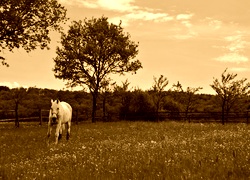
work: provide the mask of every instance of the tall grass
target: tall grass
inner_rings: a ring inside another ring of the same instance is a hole
[[[71,139],[67,142],[64,135],[62,141],[57,145],[53,144],[54,138],[51,142],[48,146],[45,141],[47,126],[21,125],[21,128],[13,128],[12,125],[4,124],[0,124],[0,179],[250,179],[250,127],[245,124],[230,124],[226,125],[214,124],[195,124],[172,122],[151,123],[149,122],[117,122],[115,123],[101,123],[73,125],[72,130]]]

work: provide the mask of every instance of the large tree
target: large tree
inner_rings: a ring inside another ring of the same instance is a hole
[[[92,122],[95,122],[95,115],[97,107],[97,100],[100,89],[103,83],[108,77],[111,74],[123,74],[126,72],[135,72],[142,67],[141,62],[134,59],[138,53],[138,44],[130,40],[130,36],[128,33],[124,33],[121,24],[117,25],[108,22],[108,18],[105,17],[98,18],[86,19],[83,21],[73,21],[71,26],[70,26],[67,34],[62,33],[61,40],[61,47],[57,47],[57,56],[54,60],[55,64],[54,72],[56,77],[60,79],[67,80],[67,85],[72,87],[84,84],[88,86],[93,98],[92,115]]]
[[[49,34],[50,30],[61,30],[61,23],[67,21],[66,14],[66,9],[57,2],[57,0],[1,0],[0,3],[0,52],[3,52],[4,49],[11,51],[15,48],[23,47],[27,52],[36,49],[39,45],[41,49],[48,48],[48,44],[50,43],[50,39]],[[8,65],[6,62],[4,57],[0,56],[0,61],[1,59],[3,65]]]
[[[228,116],[228,115],[233,106],[237,104],[239,101],[241,99],[248,95],[249,95],[250,91],[249,89],[250,87],[250,83],[246,82],[247,80],[248,79],[244,78],[240,80],[234,80],[237,76],[237,74],[231,73],[227,73],[227,69],[222,73],[221,77],[221,81],[215,77],[212,85],[210,85],[216,92],[221,106],[222,114],[222,124],[224,124],[226,119],[227,122]]]

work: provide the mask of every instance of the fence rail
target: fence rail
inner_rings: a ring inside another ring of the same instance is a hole
[[[222,117],[222,113],[220,112],[188,112],[190,113],[182,112],[157,112],[159,113],[153,112],[150,112],[146,113],[132,113],[122,114],[122,119],[127,120],[144,120],[153,121],[157,120],[161,121],[168,120],[184,121],[193,122],[221,122]],[[232,112],[225,116],[225,122],[240,122],[249,123],[250,115],[250,111],[247,111],[243,112]]]
[[[42,124],[44,122],[48,122],[49,114],[49,110],[43,109],[39,109],[38,111],[37,109],[38,114],[37,116],[27,117],[18,117],[19,122],[39,122],[39,124]],[[0,110],[0,122],[14,122],[16,119],[15,114],[15,110]],[[79,110],[77,110],[73,112],[73,116],[72,121],[78,123],[78,121],[83,121],[87,119],[77,111]]]
[[[30,122],[37,121],[38,122],[39,121],[39,117],[27,117],[25,118],[19,118],[19,121],[22,122],[29,122],[32,121]],[[14,122],[15,120],[15,118],[11,118],[7,119],[0,119],[0,122]]]
[[[153,112],[141,113],[135,112],[137,113],[116,114],[109,115],[104,117],[102,116],[97,116],[96,119],[98,121],[104,121],[125,120],[129,120],[133,121],[138,120],[153,121],[160,120],[158,121],[171,120],[181,121],[196,122],[221,122],[222,116],[221,112],[188,112],[190,113],[182,112],[157,112],[159,113]],[[48,121],[49,114],[49,110],[43,109],[39,109],[36,114],[38,116],[25,117],[21,117],[23,116],[18,117],[19,122],[38,122],[41,124]],[[250,123],[250,111],[246,111],[244,112],[231,112],[226,116],[225,123],[232,122],[237,123],[235,122]],[[15,110],[0,110],[0,122],[14,122],[16,118],[15,117]],[[76,109],[73,113],[72,121],[77,123],[81,121],[85,121],[89,119],[86,115],[82,114]]]

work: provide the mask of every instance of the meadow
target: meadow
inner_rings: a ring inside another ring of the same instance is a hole
[[[57,146],[53,144],[55,138],[50,138],[50,144],[46,144],[46,135],[47,129],[46,125],[40,126],[36,124],[20,124],[21,128],[14,128],[14,124],[4,123],[0,124],[0,179],[172,179],[250,179],[250,126],[245,124],[227,124],[225,125],[209,123],[161,122],[157,123],[149,122],[113,122],[103,123],[99,122],[97,123],[82,123],[78,125],[73,124],[71,132],[71,139],[67,142],[63,133],[63,138]]]

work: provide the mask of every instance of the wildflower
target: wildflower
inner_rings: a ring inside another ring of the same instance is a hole
[[[182,143],[184,145],[188,144],[187,143],[187,141],[183,140]]]

